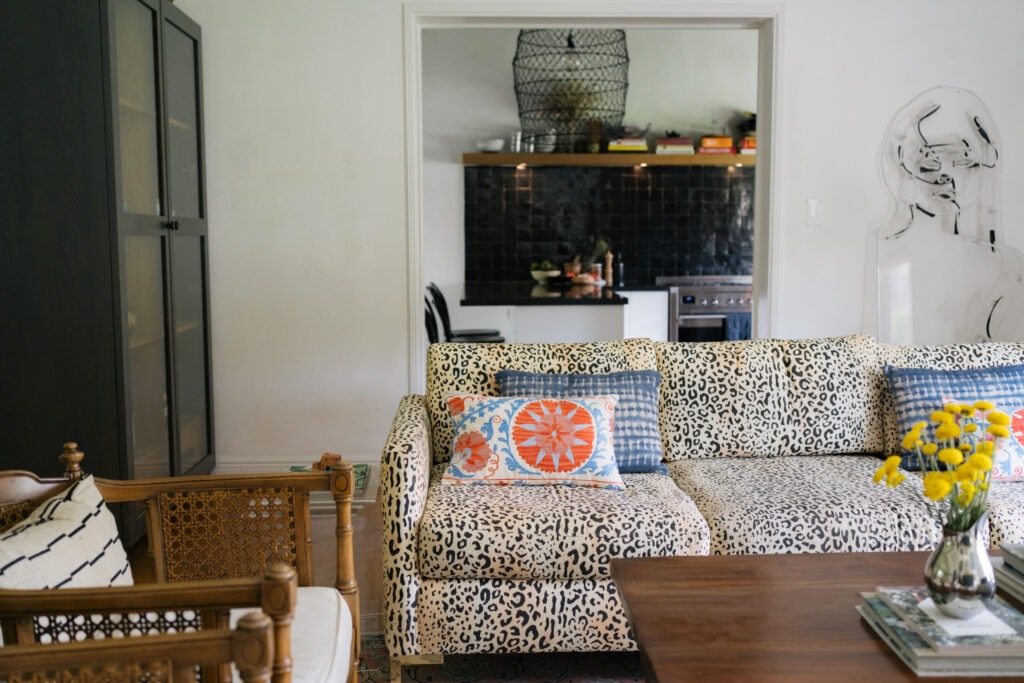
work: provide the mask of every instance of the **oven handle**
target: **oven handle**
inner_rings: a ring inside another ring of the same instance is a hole
[[[679,316],[678,321],[679,327],[694,328],[701,328],[722,327],[726,316],[722,315],[702,315],[700,316]]]

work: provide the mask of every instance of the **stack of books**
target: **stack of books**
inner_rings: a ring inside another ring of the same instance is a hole
[[[608,145],[608,151],[643,152],[648,152],[647,142],[645,138],[619,138],[617,139],[610,139]]]
[[[1024,676],[1024,615],[996,596],[985,612],[966,620],[950,618],[939,612],[924,587],[892,587],[861,594],[862,602],[856,609],[878,634],[918,676],[995,675]]]
[[[736,151],[731,137],[706,136],[701,139],[701,145],[696,152],[702,154],[734,154]]]
[[[742,138],[739,153],[742,154],[749,154],[751,155],[756,154],[756,149],[757,145],[756,141],[756,137],[750,136]]]
[[[656,154],[694,154],[693,137],[684,137],[672,136],[670,137],[662,137],[657,139]]]
[[[1002,558],[991,557],[995,572],[998,586],[1017,600],[1024,602],[1024,545],[1018,544],[1001,544]]]

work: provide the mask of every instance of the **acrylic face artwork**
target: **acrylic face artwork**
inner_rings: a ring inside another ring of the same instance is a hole
[[[1000,137],[988,109],[975,94],[960,88],[938,87],[922,93],[897,112],[887,130],[880,153],[882,177],[896,204],[892,217],[878,229],[878,337],[886,343],[932,344],[986,341],[1024,341],[1024,255],[1003,241],[999,199]]]

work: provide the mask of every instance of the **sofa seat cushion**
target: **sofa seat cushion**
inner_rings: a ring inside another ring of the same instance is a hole
[[[608,577],[610,558],[679,555],[707,555],[709,547],[708,527],[692,501],[665,474],[622,474],[626,489],[618,490],[550,486],[466,487],[431,485],[419,527],[419,573],[425,577],[443,579],[486,579],[563,580]]]
[[[941,538],[941,528],[918,487],[905,485],[892,489],[873,483],[872,476],[882,461],[874,456],[829,456],[766,458],[726,458],[670,462],[670,474],[683,491],[689,495],[707,521],[711,535],[711,554],[753,554],[927,550],[933,548]]]
[[[290,639],[293,668],[291,679],[293,683],[342,683],[348,679],[351,658],[353,637],[353,624],[352,615],[345,600],[336,589],[317,586],[299,587],[293,620],[290,626]],[[241,616],[258,608],[231,609],[230,620],[231,627],[235,628]],[[240,680],[236,669],[232,665],[235,682]]]
[[[995,547],[1002,543],[1024,544],[1024,481],[997,481],[991,483],[988,502],[991,545]]]

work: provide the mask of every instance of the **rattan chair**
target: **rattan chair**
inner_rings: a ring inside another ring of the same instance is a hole
[[[263,605],[262,596],[269,591],[260,581],[267,567],[283,564],[277,571],[294,572],[299,587],[313,584],[312,547],[310,528],[310,493],[325,490],[333,496],[336,511],[337,569],[335,584],[352,618],[348,681],[354,681],[359,652],[358,588],[355,581],[350,504],[354,487],[353,467],[346,462],[326,472],[243,475],[212,475],[129,481],[96,479],[96,486],[107,503],[142,503],[146,508],[148,550],[156,583],[125,588],[71,589],[39,591],[0,591],[0,623],[6,643],[38,642],[41,608],[34,611],[16,600],[31,598],[40,608],[52,603],[67,611],[65,595],[96,606],[112,596],[125,601],[124,609],[159,609],[201,610],[196,618],[204,628],[227,628],[229,608],[261,607],[275,620],[274,681],[289,681],[292,664],[288,628],[296,602],[295,592],[272,591],[273,601]],[[74,443],[67,443],[60,457],[66,468],[65,477],[44,479],[23,471],[0,472],[0,532],[25,518],[38,504],[82,478],[82,455]],[[164,627],[180,629],[182,624],[175,615]],[[155,599],[162,602],[146,608],[144,602]]]

